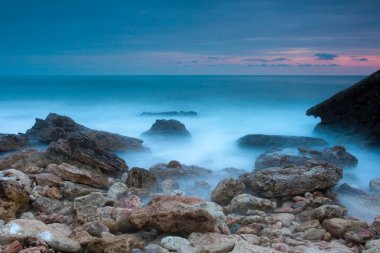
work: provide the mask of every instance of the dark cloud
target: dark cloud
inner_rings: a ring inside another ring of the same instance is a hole
[[[318,53],[314,55],[317,59],[318,60],[333,60],[339,56],[335,54],[325,53]]]
[[[287,59],[285,58],[276,58],[272,59],[256,58],[245,58],[247,59],[243,59],[240,61],[253,62],[263,62],[261,63],[276,62],[287,61]]]
[[[296,66],[301,67],[337,67],[340,65],[336,64],[299,64]]]
[[[191,63],[195,64],[199,62],[197,60],[193,60],[192,59]]]
[[[352,58],[352,60],[357,61],[364,62],[368,61],[368,59],[363,57],[364,58]]]

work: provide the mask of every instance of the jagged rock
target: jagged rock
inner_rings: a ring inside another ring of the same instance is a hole
[[[0,179],[0,219],[7,221],[10,221],[16,218],[16,213],[28,206],[29,200],[29,195],[22,185],[17,182],[10,180],[6,180]]]
[[[59,115],[54,113],[50,113],[45,120],[41,119],[36,119],[36,122],[31,129],[27,130],[26,134],[32,138],[48,143],[53,141],[57,141],[62,138],[66,138],[71,133],[80,133],[84,134],[101,148],[112,151],[142,151],[147,149],[142,145],[143,141],[139,139],[124,136],[117,134],[101,131],[93,130],[77,123],[72,119],[66,116]]]
[[[333,218],[331,219],[326,219],[322,224],[325,229],[332,235],[336,237],[342,237],[344,236],[346,232],[351,231],[358,230],[356,229],[368,227],[368,223],[359,220],[351,219]]]
[[[333,134],[343,140],[364,139],[364,142],[371,145],[378,145],[380,140],[380,70],[379,70],[352,86],[338,93],[321,103],[307,110],[306,114],[310,116],[321,117],[321,122],[316,126],[315,130],[321,133]]]
[[[263,170],[256,171],[250,174],[241,176],[240,179],[245,183],[247,187],[253,189],[254,192],[263,197],[276,197],[302,194],[306,192],[311,192],[331,187],[337,184],[342,177],[342,169],[331,165],[324,165],[292,166],[270,168]]]
[[[252,134],[242,137],[237,140],[237,146],[244,148],[269,148],[273,147],[278,148],[312,147],[327,146],[328,144],[326,141],[320,138],[309,137],[297,136],[270,135],[256,134]]]
[[[338,193],[350,195],[357,196],[363,196],[367,195],[367,193],[361,189],[355,188],[346,183],[344,183],[340,185],[337,190]]]
[[[192,177],[197,178],[195,177],[203,178],[211,175],[212,171],[201,167],[192,165],[188,166],[180,163],[176,161],[172,161],[167,164],[163,163],[156,164],[149,169],[150,173],[151,171],[159,180],[163,180],[169,178],[173,179],[180,178],[185,178],[187,179]]]
[[[75,252],[79,251],[81,247],[77,242],[72,240],[63,234],[56,230],[50,227],[46,226],[43,222],[36,220],[17,219],[10,222],[4,226],[0,228],[0,244],[10,243],[16,240],[20,241],[24,241],[30,237],[34,237],[45,241],[49,246],[58,251],[67,252]]]
[[[0,158],[0,170],[3,170],[12,168],[21,171],[25,173],[29,173],[29,171],[35,171],[35,168],[44,168],[51,163],[44,155],[44,154],[34,149],[25,150],[19,151],[15,153],[11,153]]]
[[[128,177],[126,183],[128,187],[133,187],[145,189],[152,193],[155,193],[157,189],[157,179],[155,175],[151,172],[142,168],[133,167],[130,171],[129,170]]]
[[[218,183],[218,184],[215,188],[211,193],[211,200],[216,203],[223,206],[228,205],[233,198],[240,194],[244,193],[245,189],[245,185],[241,181],[233,179],[234,178],[227,178]]]
[[[3,152],[15,150],[26,147],[28,145],[29,141],[25,134],[0,134],[0,152]]]
[[[88,168],[83,168],[77,167],[73,165],[65,163],[59,165],[53,164],[48,165],[45,171],[49,173],[53,173],[67,181],[89,185],[89,186],[100,187],[108,186],[108,179],[105,175],[100,172],[96,170],[92,170]]]
[[[51,143],[45,152],[46,156],[57,163],[67,163],[81,167],[88,167],[93,170],[98,170],[110,174],[117,175],[128,168],[124,160],[100,147],[93,141],[84,135],[79,133],[74,132],[67,135],[64,139],[60,139]]]
[[[261,155],[256,159],[255,166],[256,169],[263,169],[271,167],[285,166],[290,165],[295,165],[299,166],[309,164],[319,164],[328,163],[336,166],[345,168],[350,167],[355,167],[358,162],[357,158],[351,154],[347,152],[345,148],[340,146],[333,146],[335,147],[330,147],[319,150],[314,150],[303,148],[298,148],[298,154],[288,154],[289,151],[270,151],[265,153]]]
[[[156,122],[152,125],[150,129],[141,135],[148,136],[166,138],[172,137],[181,138],[189,138],[192,136],[186,128],[184,124],[177,120],[172,119],[168,120],[162,119],[160,120],[156,120]]]
[[[276,207],[276,203],[271,201],[268,199],[261,198],[257,197],[247,194],[242,194],[238,195],[232,199],[230,205],[226,208],[228,211],[237,212],[244,214],[250,209],[255,210],[260,210],[267,211],[274,210]]]

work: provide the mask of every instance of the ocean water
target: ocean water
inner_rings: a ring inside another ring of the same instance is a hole
[[[220,170],[231,167],[252,171],[254,167],[254,162],[259,153],[242,151],[235,146],[235,142],[238,138],[252,133],[313,136],[313,128],[320,120],[304,115],[307,109],[339,91],[348,87],[363,78],[359,76],[87,76],[69,76],[64,77],[0,77],[0,133],[11,133],[24,132],[34,124],[35,118],[45,118],[50,111],[72,117],[76,122],[92,128],[144,139],[140,134],[149,129],[155,120],[164,117],[144,117],[139,115],[143,112],[182,111],[197,111],[199,117],[181,117],[177,119],[184,123],[192,135],[192,140],[187,143],[164,143],[145,139],[145,145],[153,150],[151,154],[120,154],[130,167],[139,166],[147,169],[156,163],[177,160],[185,164],[197,165],[214,170]],[[378,167],[380,157],[378,153],[350,146],[349,151],[359,158],[359,167],[345,170],[343,181],[368,191],[368,180],[380,176]],[[349,211],[354,215],[370,218],[375,214],[353,204]]]

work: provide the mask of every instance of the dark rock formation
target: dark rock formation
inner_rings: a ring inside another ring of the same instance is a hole
[[[166,112],[145,112],[141,113],[141,116],[189,116],[191,117],[198,116],[197,112],[191,111],[168,111]]]
[[[324,165],[291,166],[281,167],[275,167],[263,170],[259,170],[247,175],[243,175],[239,178],[245,183],[247,187],[252,189],[257,195],[264,197],[271,197],[290,196],[300,194],[307,192],[312,192],[317,190],[321,190],[335,186],[342,177],[342,169],[331,165],[326,164]]]
[[[364,140],[367,145],[380,145],[380,70],[379,70],[351,87],[338,93],[325,101],[307,110],[306,114],[310,116],[320,117],[321,121],[317,126],[315,130],[322,133],[332,133],[339,138],[343,140],[351,140],[355,139]]]
[[[3,152],[10,151],[22,148],[27,146],[29,141],[26,135],[22,134],[0,134],[0,152]]]
[[[98,146],[111,151],[142,151],[147,149],[142,145],[143,141],[139,139],[124,136],[117,134],[101,131],[93,130],[77,123],[72,119],[66,116],[62,116],[54,113],[50,113],[45,120],[41,119],[36,119],[36,122],[33,127],[26,132],[27,136],[46,143],[59,140],[58,139],[67,137],[68,134],[76,132],[84,134],[93,141],[97,143]]]
[[[176,137],[187,138],[191,137],[191,135],[186,128],[184,124],[177,120],[172,119],[168,120],[160,119],[162,120],[156,120],[156,121],[151,127],[148,131],[144,132],[143,135],[147,136],[168,138],[169,137]]]
[[[113,154],[108,152],[99,146],[92,140],[85,135],[80,133],[75,132],[67,135],[65,139],[60,139],[51,143],[45,152],[45,154],[48,158],[56,163],[67,163],[85,167],[89,167],[92,169],[97,169],[108,174],[115,175],[128,168],[124,160]]]
[[[140,168],[134,167],[129,171],[128,176],[126,183],[128,187],[134,187],[139,188],[146,189],[150,192],[154,193],[157,189],[157,179],[155,175],[151,172],[147,170]]]
[[[355,167],[358,162],[357,158],[351,154],[347,152],[345,148],[340,146],[335,146],[319,150],[315,150],[304,148],[298,148],[298,154],[289,154],[281,150],[272,152],[267,152],[261,155],[256,159],[255,166],[256,169],[263,169],[271,167],[283,166],[292,165],[300,165],[313,164],[324,163],[326,162],[330,164],[345,168],[348,167]]]
[[[326,141],[320,138],[309,137],[297,136],[270,135],[256,134],[251,134],[243,137],[237,140],[238,146],[244,148],[266,148],[277,147],[281,148],[298,147],[310,147],[327,146],[328,144]]]
[[[343,183],[338,187],[337,192],[341,194],[345,194],[355,196],[366,196],[367,194],[366,192],[360,189],[356,188],[353,187],[346,183]]]

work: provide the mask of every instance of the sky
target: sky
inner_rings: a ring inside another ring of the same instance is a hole
[[[258,75],[366,75],[380,68],[380,0],[201,0],[107,0],[67,0],[63,1],[45,0],[3,0],[0,9],[0,75],[216,75],[220,74],[237,75],[247,74]]]

